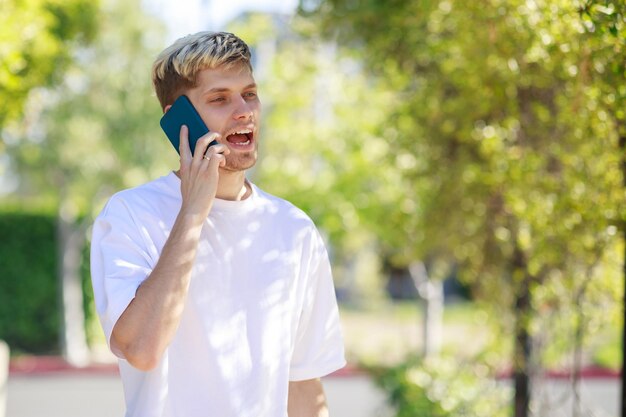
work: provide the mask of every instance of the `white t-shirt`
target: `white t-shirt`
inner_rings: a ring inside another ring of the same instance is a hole
[[[137,370],[121,357],[119,363],[126,399],[127,417],[287,417],[288,382],[322,377],[345,365],[343,342],[329,261],[323,241],[310,218],[290,203],[263,192],[253,185],[251,195],[243,201],[216,200],[204,225],[191,278],[189,293],[177,333],[155,369],[148,372]],[[97,310],[108,342],[115,323],[134,297],[138,287],[154,268],[181,206],[180,180],[173,172],[145,185],[118,193],[111,198],[94,224],[91,257],[92,280]]]

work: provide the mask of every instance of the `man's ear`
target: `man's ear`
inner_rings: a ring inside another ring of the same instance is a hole
[[[163,110],[164,115],[172,106],[173,105],[168,105],[170,104],[166,105],[164,109]]]

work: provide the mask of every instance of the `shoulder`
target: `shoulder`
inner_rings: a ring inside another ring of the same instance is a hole
[[[302,245],[303,248],[324,248],[325,246],[323,239],[315,223],[307,213],[292,203],[284,199],[268,193],[255,186],[255,190],[260,207],[266,207],[260,212],[262,220],[272,231],[275,237],[280,236],[295,244]]]
[[[314,222],[307,213],[292,203],[282,198],[273,195],[262,190],[253,184],[259,200],[259,204],[272,214],[280,218],[285,222],[289,222],[300,225],[304,227],[310,227],[315,228]]]
[[[323,236],[307,213],[292,203],[282,198],[275,196],[256,188],[256,198],[272,209],[259,212],[263,216],[259,220],[263,223],[267,232],[271,237],[272,244],[283,245],[284,253],[293,253],[298,267],[298,271],[296,281],[304,293],[310,293],[305,298],[315,298],[316,286],[322,281],[332,286],[332,274],[327,246]],[[268,217],[267,212],[273,213]]]
[[[123,190],[112,195],[101,212],[99,217],[123,217],[139,215],[153,211],[158,207],[163,207],[169,205],[166,203],[175,204],[180,201],[180,192],[175,183],[176,178],[173,173],[135,187]]]

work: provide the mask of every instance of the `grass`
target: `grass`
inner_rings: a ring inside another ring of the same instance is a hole
[[[595,343],[596,347],[592,352],[592,357],[593,363],[603,368],[617,370],[621,370],[622,356],[622,335],[620,330],[614,327],[614,328],[608,330],[599,336],[599,342]]]
[[[423,314],[421,305],[418,301],[390,302],[377,303],[365,308],[358,308],[340,304],[340,312],[344,334],[347,358],[350,363],[362,363],[384,365],[398,364],[409,355],[421,353],[423,348]],[[492,330],[488,314],[474,303],[466,302],[456,302],[445,305],[443,316],[442,341],[441,351],[459,358],[471,358],[485,353],[489,355],[490,363],[507,368],[512,348],[512,335],[503,335]],[[621,367],[621,328],[617,326],[608,326],[603,331],[594,336],[585,348],[586,365],[594,365],[616,370]]]
[[[422,352],[423,346],[423,318],[422,305],[415,301],[396,302],[388,302],[376,307],[368,308],[355,308],[341,305],[340,310],[346,346],[346,353],[350,362],[357,363],[363,362],[392,365],[399,362],[409,355]],[[485,313],[470,303],[453,303],[446,306],[443,313],[442,350],[463,356],[467,356],[482,351],[490,337],[487,327],[483,325],[486,320]]]

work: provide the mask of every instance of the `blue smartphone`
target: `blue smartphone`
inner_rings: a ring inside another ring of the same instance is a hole
[[[196,142],[203,136],[209,132],[209,130],[187,96],[182,95],[177,98],[173,104],[160,120],[160,125],[171,143],[177,152],[179,152],[179,144],[181,126],[186,125],[188,129],[189,144],[192,155],[194,154]],[[219,143],[214,139],[209,145],[209,147]]]

